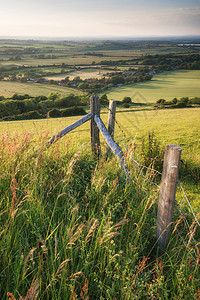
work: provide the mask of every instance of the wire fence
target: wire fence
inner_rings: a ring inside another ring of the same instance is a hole
[[[175,220],[173,222],[174,226],[174,230],[193,259],[198,262],[200,261],[200,249],[199,251],[200,243],[196,237],[200,227],[199,214],[195,212],[188,198],[187,193],[184,189],[180,181],[178,180],[179,197],[175,200],[175,209],[178,213]],[[131,162],[136,167],[137,179],[133,182],[149,196],[152,191],[158,192],[160,188],[158,180],[154,180],[157,175],[162,176],[161,172],[153,168],[151,163],[155,161],[163,161],[163,159],[153,158],[148,158],[134,145],[129,149],[127,145],[130,141],[128,136],[119,121],[115,118],[115,123],[119,130],[113,128],[116,138],[124,149],[125,157],[128,163]],[[34,130],[38,135],[41,129],[49,131],[49,135],[52,135],[69,125],[69,118],[61,118],[59,119],[52,119],[28,121],[21,121],[15,122],[15,127],[13,126],[13,122],[4,122],[0,124],[1,132],[7,131],[11,134],[16,128],[17,125],[23,133],[28,130]],[[150,165],[148,166],[142,164],[142,163],[135,159],[135,150],[139,156],[144,157],[150,161]],[[200,181],[199,177],[181,160],[181,162],[191,173],[198,181]],[[89,132],[89,128],[76,130],[70,133],[76,134],[78,133]],[[77,117],[70,118],[70,123],[77,119]],[[143,178],[144,185],[139,179]],[[157,188],[154,190],[152,189],[152,185]],[[150,184],[150,187],[145,184],[146,183]],[[105,106],[106,109],[111,110]]]
[[[14,123],[13,121],[7,122],[1,122],[0,125],[1,132],[3,132],[8,131],[6,132],[12,133],[16,130],[18,130],[23,133],[29,130],[34,131],[35,131],[38,135],[41,130],[47,130],[49,133],[49,135],[53,135],[54,133],[59,131],[67,126],[72,123],[72,122],[77,120],[77,117],[71,117],[69,122],[69,118],[49,119],[48,119],[40,120],[42,119],[36,120],[16,121]],[[70,133],[73,133],[87,131],[89,131],[89,127],[88,129],[76,130]]]
[[[186,192],[181,183],[178,179],[178,186],[181,192],[178,198],[175,202],[175,209],[178,213],[177,219],[173,221],[174,227],[174,232],[176,232],[181,241],[184,246],[188,251],[193,260],[199,263],[200,261],[200,241],[196,237],[199,231],[200,227],[200,223],[198,219],[199,213],[195,212],[189,200]],[[130,159],[135,165],[138,169],[144,180],[147,181],[157,187],[157,192],[160,187],[158,183],[154,181],[146,175],[148,173],[143,170],[149,171],[154,174],[162,175],[162,173],[156,170],[150,166],[146,166],[142,164],[134,158],[133,151],[130,151],[126,145],[129,140],[126,135],[125,131],[119,123],[115,117],[115,123],[118,127],[121,133],[120,133],[115,129],[113,128],[114,133],[116,134],[119,139],[125,150],[127,160]],[[164,161],[164,159],[152,158],[147,157],[137,149],[137,153],[151,162],[154,161]],[[200,181],[199,177],[181,160],[181,162],[190,172],[198,181]],[[153,189],[145,189],[142,184],[137,184],[139,188],[143,189],[149,196]],[[134,147],[135,152],[136,147]],[[111,110],[107,108],[109,111]]]

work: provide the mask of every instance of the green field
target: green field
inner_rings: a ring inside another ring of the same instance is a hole
[[[68,72],[64,74],[59,74],[52,76],[48,76],[44,78],[47,78],[48,80],[52,79],[55,80],[59,80],[63,79],[68,76],[69,76],[69,79],[72,80],[74,79],[74,77],[78,76],[82,79],[84,80],[90,78],[98,78],[98,79],[103,77],[103,73],[104,74],[108,72],[112,72],[109,70],[97,68],[90,68],[86,69],[84,68],[83,70],[79,70]]]
[[[109,99],[122,100],[124,96],[128,96],[132,98],[132,101],[146,103],[153,103],[162,98],[166,100],[171,100],[176,97],[176,98],[187,97],[191,98],[200,96],[200,70],[187,70],[185,71],[181,71],[165,72],[154,76],[151,81],[139,83],[132,85],[125,86],[114,88],[106,92]]]
[[[164,148],[168,144],[177,144],[183,148],[182,154],[184,159],[196,165],[200,165],[200,108],[186,108],[184,109],[147,110],[139,111],[117,111],[116,120],[120,127],[120,129],[116,123],[116,131],[115,138],[121,145],[123,148],[123,142],[128,140],[133,141],[136,137],[136,140],[140,145],[142,137],[148,134],[148,132],[153,131]],[[49,136],[61,130],[72,123],[80,117],[67,117],[69,118],[50,119],[26,121],[0,122],[0,129],[2,133],[6,131],[13,133],[14,131],[23,132],[29,131],[37,134],[41,131],[49,131]],[[77,143],[77,139],[82,143],[90,140],[89,126],[89,122],[88,122],[62,139],[65,140],[69,137],[73,143]],[[107,110],[103,109],[101,116],[106,125],[108,116]]]
[[[139,141],[141,141],[141,137],[150,131],[154,131],[156,135],[163,145],[165,145],[169,143],[178,145],[184,148],[183,150],[183,154],[191,157],[191,159],[197,160],[197,163],[200,163],[200,108],[186,108],[182,109],[175,109],[153,110],[133,111],[117,110],[116,120],[120,126],[120,129],[116,124],[116,131],[121,134],[121,129],[123,129],[127,137],[132,139],[136,136]],[[37,132],[41,130],[43,131],[48,130],[52,133],[60,130],[69,125],[80,117],[68,117],[65,118],[24,121],[0,122],[0,128],[1,132],[8,131],[11,133],[16,130],[20,132],[28,130],[35,131],[37,127]],[[86,137],[86,133],[81,133],[80,135],[79,129],[81,130],[89,129],[89,123],[83,124],[78,130],[74,130],[79,132],[79,136],[82,136],[82,141],[84,141]],[[107,110],[103,109],[101,116],[102,120],[106,123],[108,117]],[[67,135],[76,138],[76,134],[72,133]],[[117,134],[115,138],[120,139]],[[87,134],[89,139],[88,132]]]
[[[59,57],[55,59],[49,59],[25,58],[21,60],[13,62],[8,61],[0,62],[0,67],[23,66],[35,67],[39,66],[54,65],[59,65],[63,63],[67,64],[68,65],[91,65],[94,60],[95,63],[99,63],[103,60],[106,61],[110,61],[110,60],[114,61],[123,60],[127,60],[127,57],[121,56],[110,57],[108,56],[103,57],[93,56],[86,56],[82,54],[76,55],[71,54],[73,55]],[[132,57],[128,57],[129,60]]]
[[[182,147],[182,159],[199,172],[200,158],[200,108],[186,108],[184,109],[147,110],[139,111],[129,111],[119,110],[118,109],[116,119],[117,120],[115,138],[125,152],[124,143],[128,148],[130,143],[132,143],[134,139],[140,148],[142,137],[147,136],[149,132],[154,132],[157,139],[161,144],[164,149],[167,144],[175,144]],[[24,133],[28,131],[32,134],[38,134],[41,132],[48,132],[48,136],[47,139],[57,132],[58,132],[78,119],[80,117],[70,117],[66,118],[26,121],[0,122],[0,128],[1,132],[8,132],[12,134],[15,131]],[[73,131],[61,140],[61,143],[69,139],[73,145],[86,143],[90,143],[90,124],[88,122],[79,128]],[[198,199],[198,190],[191,182],[186,186],[191,192],[195,201]],[[107,110],[103,109],[101,116],[102,120],[107,124],[108,118]],[[104,152],[106,144],[101,137]],[[41,143],[36,143],[35,148],[39,147]]]
[[[46,96],[50,93],[53,92],[57,92],[61,94],[63,96],[72,93],[76,95],[81,94],[82,94],[79,90],[71,88],[54,85],[45,84],[29,83],[13,82],[5,81],[0,81],[0,95],[6,97],[11,97],[14,93],[23,94],[28,94],[32,96],[37,96],[42,95]]]

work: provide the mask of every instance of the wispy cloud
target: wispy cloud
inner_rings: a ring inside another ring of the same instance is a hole
[[[2,3],[0,14],[0,35],[23,35],[74,36],[115,36],[154,35],[177,35],[200,34],[200,6],[188,6],[182,6],[172,5],[169,8],[169,3],[175,4],[182,1],[168,1],[162,2],[159,7],[160,0],[153,0],[151,3],[144,0],[140,0],[140,3],[134,3],[134,0],[104,0],[100,1],[84,0],[75,0],[71,2],[60,0],[38,0],[32,1],[26,0],[18,0],[17,5],[15,0],[7,0]],[[183,1],[185,5],[187,1]]]

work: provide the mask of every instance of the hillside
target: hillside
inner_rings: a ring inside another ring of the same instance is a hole
[[[182,299],[199,298],[199,267],[198,246],[199,230],[197,226],[190,228],[197,244],[191,243],[186,231],[184,220],[176,208],[174,216],[174,228],[166,253],[159,255],[156,245],[155,231],[157,204],[159,196],[159,176],[150,172],[146,172],[136,165],[129,150],[126,156],[130,171],[130,183],[126,182],[124,175],[121,171],[115,158],[107,160],[103,157],[98,161],[94,158],[86,145],[72,147],[70,139],[47,150],[39,152],[37,157],[32,157],[36,142],[41,144],[46,142],[48,132],[37,135],[37,142],[32,133],[26,132],[22,135],[16,132],[12,134],[6,133],[1,136],[1,167],[2,173],[0,177],[1,197],[1,234],[0,245],[2,256],[0,265],[1,271],[0,291],[4,300],[8,294],[13,299],[19,299],[19,295],[26,298],[29,294],[40,299],[113,299],[140,299],[157,297],[159,299],[177,298]],[[183,195],[180,189],[177,200],[181,201]],[[187,212],[186,216],[189,222],[191,217]],[[181,208],[187,210],[186,202]],[[186,241],[187,245],[183,244],[181,237]]]

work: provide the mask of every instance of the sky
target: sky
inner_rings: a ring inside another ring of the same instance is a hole
[[[30,37],[32,38],[37,37],[48,38],[52,37],[59,38],[113,38],[154,37],[200,35],[200,0],[136,0],[64,0],[1,0],[0,11],[0,38],[12,37],[25,38]]]

